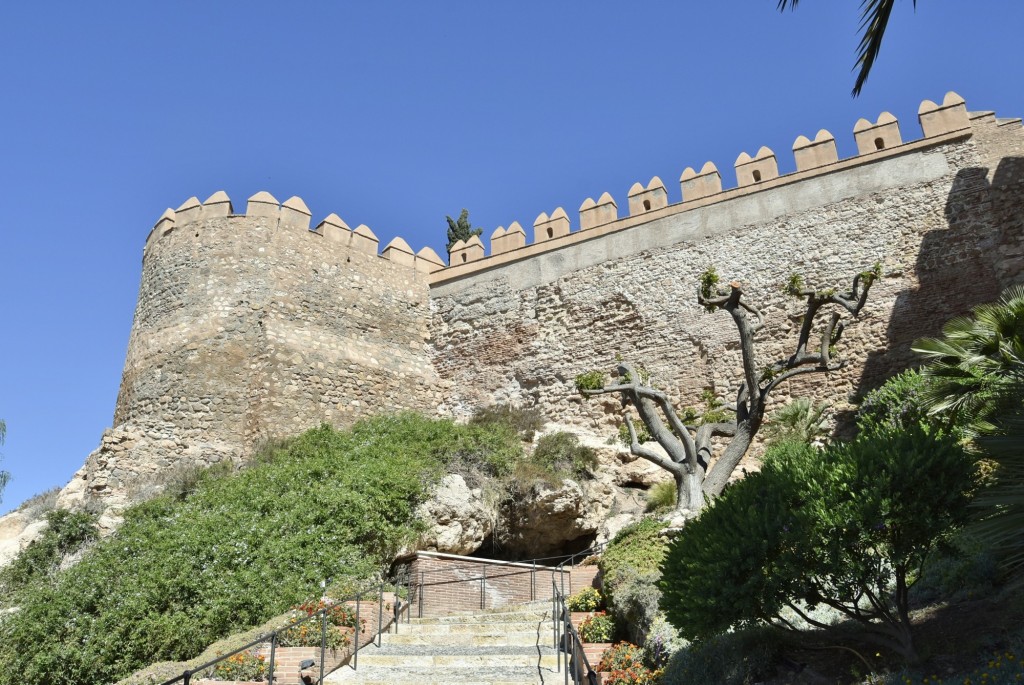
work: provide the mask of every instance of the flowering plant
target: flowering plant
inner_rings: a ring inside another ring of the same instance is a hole
[[[585,642],[598,643],[611,641],[614,628],[614,621],[606,612],[602,611],[591,615],[582,621],[579,628],[580,638]]]
[[[325,642],[326,647],[332,649],[347,647],[353,641],[347,628],[354,628],[356,624],[355,609],[344,604],[335,604],[328,600],[321,599],[293,606],[293,611],[300,615],[304,614],[309,619],[279,633],[278,644],[288,647],[319,646]],[[326,632],[321,624],[319,612],[324,612],[327,620]],[[359,622],[365,624],[365,619]]]
[[[327,617],[328,623],[334,626],[355,628],[356,622],[355,609],[344,604],[335,604],[329,600],[320,599],[316,601],[309,601],[292,607],[294,611],[305,613],[307,616],[311,616],[323,610],[327,610]]]
[[[579,612],[583,612],[596,611],[601,604],[602,600],[600,593],[594,587],[585,587],[578,592],[568,597],[566,601],[567,606],[570,611]]]
[[[605,685],[655,685],[661,677],[662,671],[649,669],[643,662],[643,653],[641,647],[625,642],[621,642],[614,645],[606,651],[598,666],[598,670],[610,674],[604,680]]]
[[[352,643],[349,631],[337,626],[328,624],[325,632],[322,627],[320,621],[311,619],[287,629],[278,634],[278,644],[283,647],[320,647],[323,642],[328,649],[336,649],[346,647]]]
[[[247,651],[243,651],[233,655],[216,664],[213,668],[212,677],[219,680],[240,681],[256,681],[265,679],[266,670],[265,657]]]

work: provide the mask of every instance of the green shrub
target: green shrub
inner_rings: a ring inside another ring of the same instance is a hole
[[[658,585],[661,575],[658,571],[639,573],[633,565],[625,565],[618,571],[614,593],[609,603],[609,608],[617,620],[623,634],[638,644],[643,644],[651,626],[658,614],[661,592]]]
[[[912,598],[917,605],[943,600],[952,601],[976,599],[993,591],[997,578],[996,556],[991,549],[966,531],[961,531],[946,544],[941,545],[927,558],[920,575],[912,590]]]
[[[546,422],[540,412],[534,408],[518,408],[508,404],[498,404],[478,409],[470,419],[470,425],[505,424],[514,429],[524,441],[532,442],[537,431],[541,430]]]
[[[36,579],[0,600],[20,610],[0,613],[0,685],[27,682],[63,684],[115,681],[155,661],[189,659],[215,640],[284,613],[288,607],[320,593],[319,582],[328,577],[355,583],[379,575],[399,548],[423,529],[414,512],[448,464],[477,458],[487,469],[511,460],[521,445],[510,429],[466,426],[405,414],[362,421],[343,433],[322,425],[267,453],[260,463],[230,476],[204,476],[184,501],[162,496],[127,510],[119,532],[96,543],[77,564],[50,577]]]
[[[646,496],[647,501],[646,510],[649,513],[663,512],[674,508],[676,504],[677,490],[674,480],[669,480],[656,483],[647,491]]]
[[[766,423],[764,434],[769,443],[792,441],[810,443],[828,436],[829,432],[829,424],[825,413],[828,408],[827,404],[819,404],[808,398],[797,398],[772,414]]]
[[[10,596],[40,579],[45,578],[55,573],[62,561],[96,538],[96,515],[84,512],[73,512],[61,509],[54,509],[44,514],[48,525],[41,537],[31,543],[8,565],[0,570],[0,588],[4,595]]]
[[[539,439],[530,459],[534,463],[556,474],[563,474],[573,477],[578,477],[594,470],[597,465],[597,454],[592,448],[580,444],[578,438],[575,434],[567,432],[555,432],[543,436]]]
[[[638,443],[643,444],[654,439],[648,431],[646,425],[641,422],[634,422],[634,428],[636,432]],[[624,423],[619,426],[617,437],[619,444],[627,448],[631,446],[631,437],[627,425]]]
[[[652,622],[643,645],[645,662],[652,668],[661,669],[665,667],[672,656],[687,644],[679,635],[678,631],[668,622],[663,613],[659,612]]]
[[[606,601],[610,606],[614,601],[614,594],[622,578],[623,570],[629,567],[637,574],[642,575],[658,573],[667,548],[667,543],[659,534],[666,524],[654,518],[646,518],[622,529],[607,546],[598,563],[602,576],[602,589]]]
[[[731,626],[763,623],[779,617],[783,608],[802,603],[811,609],[824,604],[862,622],[892,649],[912,662],[916,657],[908,617],[908,592],[936,543],[966,521],[969,494],[974,486],[974,461],[956,442],[919,426],[911,430],[866,432],[853,442],[834,445],[822,451],[801,443],[783,443],[768,450],[762,470],[733,485],[695,521],[688,524],[674,541],[666,561],[662,586],[666,614],[686,638],[699,639],[722,633]],[[714,583],[694,582],[703,577],[716,579]]]
[[[587,390],[598,390],[603,388],[605,384],[605,374],[597,370],[593,370],[577,375],[575,379],[575,386],[578,391]]]
[[[774,674],[776,662],[781,651],[781,644],[778,631],[770,628],[750,628],[722,634],[713,638],[684,646],[673,654],[664,670],[661,682],[665,685],[690,685],[701,683],[720,685],[747,685],[765,681]]]
[[[579,591],[566,599],[566,604],[569,611],[578,612],[586,612],[595,611],[601,606],[602,598],[598,590],[589,586],[583,588]]]
[[[911,429],[919,425],[928,426],[930,430],[940,429],[955,433],[955,437],[963,437],[963,430],[953,426],[948,418],[929,413],[928,396],[928,388],[930,381],[915,370],[907,370],[888,379],[883,385],[867,394],[860,403],[857,412],[857,426],[862,431],[886,430],[891,431]]]
[[[580,625],[579,630],[580,638],[585,642],[597,643],[610,642],[614,632],[614,618],[603,611],[594,613],[583,620]]]

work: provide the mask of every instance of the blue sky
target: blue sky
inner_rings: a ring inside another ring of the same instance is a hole
[[[312,210],[314,223],[335,211],[352,227],[365,222],[384,243],[399,234],[417,249],[427,244],[444,254],[446,217],[465,207],[486,234],[517,219],[528,231],[538,213],[563,206],[578,226],[576,210],[584,199],[609,190],[623,208],[629,186],[659,174],[677,203],[679,173],[712,159],[730,188],[736,155],[766,145],[778,152],[781,172],[793,171],[792,141],[824,127],[836,135],[841,156],[852,156],[854,121],[889,109],[900,119],[904,140],[918,138],[917,104],[956,89],[973,109],[995,110],[1000,116],[1024,116],[1024,4],[1017,0],[927,0],[898,3],[879,62],[860,99],[851,99],[859,1],[807,0],[796,13],[779,14],[775,0],[737,0],[618,3],[592,2],[374,2],[214,2],[4,3],[0,8],[0,414],[9,429],[0,465],[14,476],[0,503],[2,513],[39,491],[67,482],[110,425],[135,304],[144,238],[164,209],[224,188],[241,212],[248,196],[265,189],[281,200],[299,194]]]

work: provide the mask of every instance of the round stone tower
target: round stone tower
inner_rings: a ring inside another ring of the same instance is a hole
[[[266,440],[294,435],[323,422],[344,426],[363,416],[406,409],[433,412],[441,401],[437,379],[428,355],[429,313],[427,274],[444,264],[428,247],[415,256],[403,239],[395,238],[378,257],[378,240],[365,225],[352,231],[334,213],[310,231],[310,212],[297,196],[281,204],[265,191],[250,197],[245,215],[234,215],[228,195],[219,191],[202,204],[193,197],[176,210],[167,210],[154,227],[144,248],[141,286],[112,428],[66,489],[61,504],[71,505],[89,497],[102,497],[109,506],[137,499],[178,469],[246,459]]]

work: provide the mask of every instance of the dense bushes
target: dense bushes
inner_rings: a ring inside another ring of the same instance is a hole
[[[666,553],[667,543],[660,533],[665,528],[665,523],[655,518],[645,518],[622,529],[607,546],[599,561],[599,567],[601,572],[603,593],[607,602],[613,602],[616,589],[623,580],[623,571],[630,567],[636,574],[643,575],[657,573]]]
[[[664,610],[686,638],[699,639],[722,633],[731,626],[783,621],[784,606],[814,623],[800,607],[828,606],[849,618],[866,623],[891,648],[912,662],[916,657],[910,629],[908,592],[937,541],[966,521],[970,490],[974,487],[974,460],[954,441],[920,426],[908,430],[867,432],[855,440],[820,451],[804,444],[785,443],[768,450],[762,471],[735,484],[696,521],[689,524],[670,548],[661,585],[665,595]],[[700,578],[715,578],[713,583],[694,582]]]
[[[153,661],[189,659],[217,638],[264,621],[319,592],[318,583],[328,576],[352,582],[375,575],[420,528],[412,513],[447,463],[478,464],[485,472],[509,469],[522,448],[515,436],[487,425],[465,426],[408,415],[364,421],[344,433],[321,426],[262,456],[258,464],[229,477],[204,477],[186,498],[161,497],[127,510],[122,528],[113,536],[97,543],[77,565],[54,575],[27,579],[16,591],[0,598],[7,607],[20,607],[0,616],[0,684],[31,682],[63,683],[112,682]]]
[[[577,435],[567,432],[554,432],[543,436],[538,440],[530,458],[531,462],[552,473],[569,477],[578,477],[594,470],[597,465],[597,457],[595,451],[591,448],[580,444]]]

